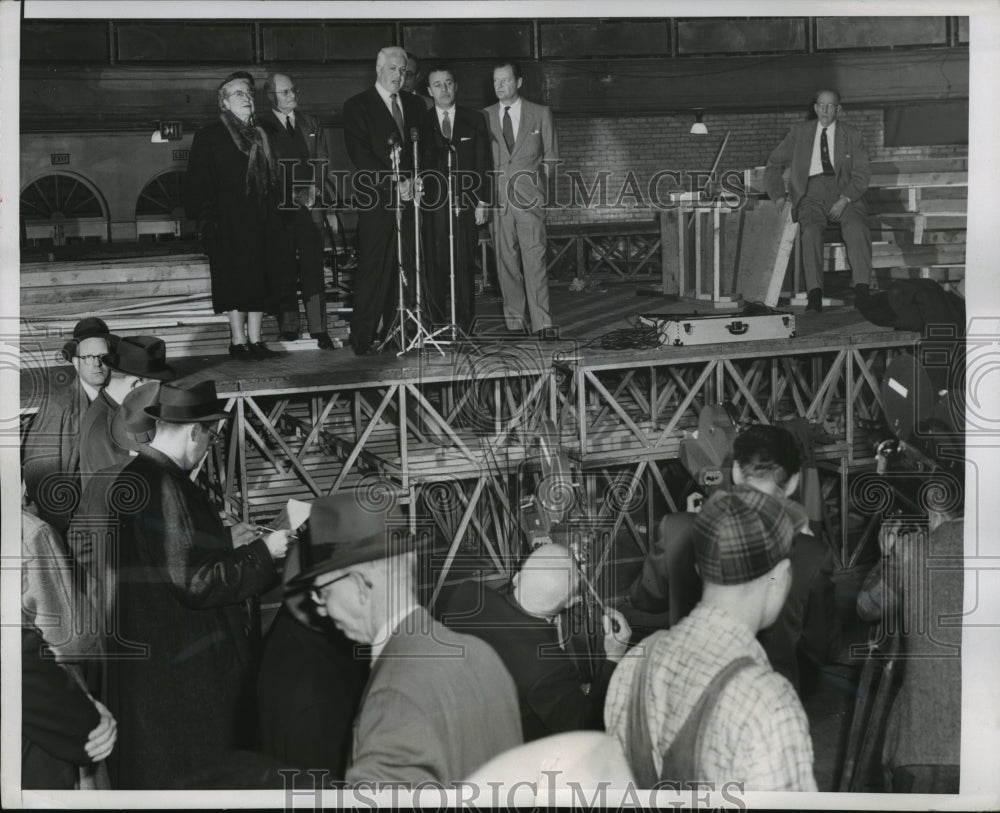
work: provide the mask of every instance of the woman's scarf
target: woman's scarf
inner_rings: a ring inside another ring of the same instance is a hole
[[[253,124],[252,118],[245,123],[228,110],[223,110],[219,116],[229,132],[235,145],[240,151],[248,156],[248,163],[246,175],[246,194],[262,204],[267,192],[276,185],[275,159],[267,136],[262,128]]]

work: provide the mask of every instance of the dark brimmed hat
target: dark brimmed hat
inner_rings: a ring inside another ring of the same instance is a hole
[[[387,558],[404,553],[417,547],[418,541],[410,531],[405,514],[395,500],[387,507],[362,505],[355,493],[345,492],[317,499],[311,505],[310,516],[290,548],[285,565],[285,586],[287,591],[299,590],[310,585],[316,576],[364,562]],[[297,572],[289,573],[290,567]]]
[[[155,419],[171,423],[193,423],[210,422],[230,417],[224,409],[224,402],[217,398],[215,382],[211,379],[195,383],[179,382],[175,384],[165,383],[160,387],[155,404],[145,407],[144,412]]]
[[[773,496],[747,486],[738,486],[729,491],[719,491],[706,501],[694,524],[694,544],[696,561],[700,575],[705,581],[723,585],[735,585],[749,582],[767,573],[790,554],[798,520],[803,513],[801,508],[786,498]]]
[[[109,350],[114,350],[120,337],[110,333],[107,324],[101,319],[97,317],[87,317],[78,321],[73,330],[73,338],[64,344],[62,351],[63,358],[69,362],[76,353],[79,343],[90,338],[103,338],[107,340]]]
[[[134,336],[120,338],[114,350],[102,356],[103,363],[112,369],[126,374],[163,381],[169,381],[176,377],[176,372],[166,361],[166,351],[165,344],[161,339],[151,336]]]
[[[150,381],[130,391],[125,397],[113,416],[110,427],[111,440],[120,448],[127,451],[138,451],[149,443],[155,435],[155,420],[145,412],[145,408],[155,403],[160,387],[159,381]]]
[[[218,89],[222,88],[231,81],[240,80],[244,80],[248,82],[252,90],[255,86],[254,77],[247,71],[236,71],[231,73],[219,84]]]
[[[74,328],[73,333],[73,338],[78,342],[88,338],[99,337],[107,337],[111,335],[107,325],[103,320],[97,317],[86,317],[78,322]]]

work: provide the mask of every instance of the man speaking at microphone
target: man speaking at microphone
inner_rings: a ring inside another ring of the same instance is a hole
[[[350,341],[355,354],[360,356],[372,352],[377,337],[384,337],[391,330],[397,307],[397,237],[391,153],[395,144],[399,145],[399,192],[404,204],[402,223],[402,261],[412,285],[414,254],[412,196],[413,145],[409,136],[410,128],[417,125],[425,111],[424,104],[411,94],[400,92],[406,75],[407,55],[401,47],[385,47],[377,54],[375,86],[349,99],[343,109],[345,140],[348,154],[357,171],[354,176],[355,204],[358,211],[358,267],[355,275]]]
[[[492,201],[490,178],[492,159],[485,118],[476,110],[455,104],[458,87],[451,69],[444,65],[434,65],[428,73],[428,90],[435,104],[423,114],[420,133],[423,187],[422,202],[424,209],[422,243],[425,247],[428,308],[433,325],[451,324],[451,227],[454,231],[454,271],[455,323],[465,333],[470,334],[474,316],[474,276],[479,227],[486,222]],[[449,206],[448,174],[452,181],[452,205]]]

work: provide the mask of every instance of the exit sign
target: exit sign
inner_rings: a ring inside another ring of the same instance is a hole
[[[172,150],[172,160],[177,161],[187,161],[189,158],[189,150]]]
[[[50,155],[51,165],[68,165],[70,162],[70,153],[54,153]]]

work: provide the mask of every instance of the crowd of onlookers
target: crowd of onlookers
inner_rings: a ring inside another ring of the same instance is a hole
[[[752,425],[735,436],[730,484],[710,495],[698,511],[667,514],[629,591],[598,601],[603,639],[586,675],[573,647],[570,614],[597,593],[575,551],[552,541],[527,552],[512,578],[496,586],[473,580],[444,586],[431,608],[420,604],[428,539],[414,532],[401,505],[376,511],[348,491],[312,501],[307,520],[272,529],[247,523],[223,524],[218,507],[192,478],[230,417],[211,380],[193,376],[176,380],[160,339],[112,336],[99,318],[80,321],[63,352],[78,374],[45,399],[24,440],[22,656],[24,787],[145,789],[206,786],[214,782],[281,787],[280,768],[324,770],[325,782],[451,783],[494,776],[534,779],[546,764],[572,775],[649,787],[661,782],[740,782],[746,790],[815,790],[812,743],[795,666],[816,582],[828,577],[828,550],[796,495],[802,459],[797,438],[778,426]],[[922,536],[886,523],[881,536],[883,557],[862,590],[859,610],[870,620],[933,618],[932,634],[904,636],[903,681],[891,704],[883,758],[887,790],[957,791],[960,706],[959,629],[946,620],[961,611],[961,569],[938,568],[927,597],[908,593],[941,557],[962,557],[962,519],[944,512],[931,515]],[[283,582],[284,601],[255,652],[247,602]],[[638,641],[628,621],[634,610],[669,614],[665,627]]]

